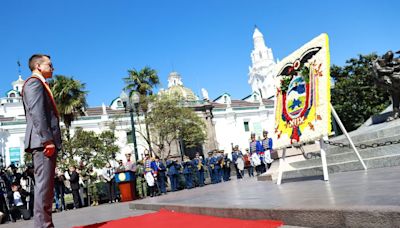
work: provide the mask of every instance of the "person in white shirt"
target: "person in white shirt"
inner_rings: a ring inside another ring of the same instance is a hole
[[[104,167],[102,171],[102,175],[106,182],[108,193],[109,203],[113,203],[113,202],[117,201],[116,195],[115,192],[115,169],[112,167],[111,166],[109,162],[107,162],[105,167]]]
[[[21,188],[20,187],[17,183],[13,183],[11,186],[11,192],[9,192],[8,196],[10,207],[10,213],[13,221],[20,219],[22,215],[25,220],[29,220],[31,216],[29,210],[27,210],[26,203],[25,199],[28,194],[26,191]]]

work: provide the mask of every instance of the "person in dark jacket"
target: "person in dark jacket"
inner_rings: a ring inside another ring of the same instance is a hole
[[[190,160],[188,156],[186,156],[185,155],[184,160],[182,163],[183,169],[183,173],[185,177],[186,187],[186,189],[190,189],[193,188],[193,179],[192,174],[193,164],[191,160]]]
[[[65,210],[66,208],[64,197],[65,191],[65,184],[64,186],[65,177],[62,171],[57,168],[56,169],[55,174],[55,178],[54,182],[55,186],[55,194],[56,210],[59,211]]]
[[[79,175],[76,170],[76,167],[74,166],[70,166],[69,169],[70,181],[69,179],[72,192],[74,204],[74,207],[75,209],[83,207],[82,206],[82,205],[79,192],[80,185],[79,184]]]
[[[158,185],[162,194],[166,194],[166,185],[165,181],[166,177],[166,167],[162,161],[160,160],[158,156],[157,155],[154,162],[157,168],[157,179]]]
[[[170,180],[171,188],[171,190],[172,192],[177,191],[178,183],[179,168],[177,168],[181,166],[178,164],[177,164],[176,160],[170,159],[167,160],[167,165],[168,171],[167,173]]]
[[[17,220],[21,218],[21,214],[24,219],[25,220],[29,220],[31,216],[29,210],[27,210],[26,197],[30,194],[21,188],[21,187],[18,183],[14,182],[11,186],[12,191],[8,193],[8,197],[10,209],[10,213],[13,221]]]

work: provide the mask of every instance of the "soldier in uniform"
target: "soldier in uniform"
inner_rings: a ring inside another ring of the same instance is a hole
[[[149,188],[149,192],[150,196],[151,197],[155,196],[156,192],[155,180],[154,176],[156,175],[151,165],[152,161],[148,153],[145,154],[144,165],[144,176],[146,181]]]
[[[164,164],[159,158],[160,157],[156,156],[155,161],[155,163],[154,163],[157,169],[157,181],[159,188],[161,194],[166,194],[166,185],[165,181],[166,177],[166,168]]]
[[[136,165],[136,190],[138,198],[145,198],[147,195],[147,184],[144,178],[144,169],[142,160],[139,160]]]
[[[264,140],[263,138],[262,143],[262,144],[264,151],[264,159],[265,165],[269,168],[271,164],[273,161],[273,159],[271,159],[271,152],[273,144],[272,138],[269,138],[268,135],[268,131],[264,130],[263,133]],[[264,170],[262,171],[266,172],[267,169],[266,169],[264,165]]]
[[[255,133],[251,133],[251,138],[250,147],[250,154],[253,158],[253,160],[255,160],[254,153],[257,154],[261,161],[260,165],[257,161],[252,163],[254,164],[258,176],[259,175],[262,173],[262,166],[263,162],[260,157],[261,153],[263,154],[264,149],[261,144],[260,141],[256,140],[256,138]]]
[[[89,174],[88,191],[88,195],[92,201],[92,202],[91,206],[95,206],[99,205],[99,199],[98,190],[96,185],[99,181],[98,179],[98,175],[96,171],[94,171],[93,166],[90,166],[89,169]],[[88,200],[89,202],[87,203],[90,203],[89,199]]]
[[[232,155],[232,161],[234,165],[237,177],[237,179],[239,179],[243,178],[243,175],[242,170],[239,170],[238,165],[239,159],[243,159],[243,155],[241,151],[239,150],[239,146],[237,145],[233,148]]]
[[[222,176],[221,173],[221,164],[223,160],[223,156],[220,156],[217,150],[216,150],[212,158],[211,162],[214,166],[214,170],[213,170],[215,178],[215,183],[220,183],[221,181]]]
[[[190,189],[193,188],[193,179],[192,174],[193,164],[191,160],[190,160],[188,156],[184,156],[184,161],[182,163],[183,169],[183,173],[185,177],[186,189]]]
[[[222,166],[223,174],[223,180],[225,181],[229,181],[230,179],[231,167],[230,169],[231,161],[229,158],[227,153],[225,154],[224,155],[222,150],[221,152],[224,157],[223,160],[224,158],[223,168]]]
[[[216,183],[215,181],[214,170],[213,172],[214,168],[214,164],[212,163],[213,159],[213,151],[209,151],[208,153],[208,157],[206,159],[206,163],[210,179],[210,183],[212,184]]]
[[[197,151],[196,156],[193,160],[193,163],[195,167],[195,170],[194,168],[197,178],[199,187],[200,186],[204,186],[204,160],[200,155]]]
[[[176,166],[180,166],[181,165],[177,164],[176,160],[170,159],[168,159],[166,165],[167,163],[167,169],[168,169],[167,173],[170,180],[171,192],[177,191],[178,183],[179,168]]]

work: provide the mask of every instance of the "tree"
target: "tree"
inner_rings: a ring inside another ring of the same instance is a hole
[[[123,79],[125,83],[125,88],[123,88],[129,92],[129,97],[132,97],[134,93],[138,93],[140,96],[140,108],[144,111],[142,112],[147,112],[148,108],[148,100],[146,97],[153,94],[153,88],[157,86],[160,82],[157,72],[149,67],[144,67],[142,70],[138,71],[136,69],[128,70],[128,76]]]
[[[85,161],[89,164],[91,164],[96,168],[101,168],[105,166],[106,162],[112,162],[115,158],[115,154],[119,149],[117,145],[115,145],[116,137],[113,131],[103,131],[102,133],[98,134],[92,131],[85,131],[81,128],[76,128],[73,136],[68,140],[66,137],[65,129],[63,132],[63,147],[64,153],[58,157],[60,166],[64,169],[71,165],[76,165],[77,161]]]
[[[145,119],[147,119],[147,115],[149,100],[149,96],[151,97],[153,94],[153,88],[160,83],[157,71],[146,66],[142,70],[138,71],[136,69],[128,70],[128,76],[123,79],[125,83],[125,90],[129,92],[129,97],[132,97],[134,93],[138,93],[140,97],[139,106],[142,111],[143,111]],[[146,127],[147,137],[144,137],[148,144],[150,152],[152,151],[150,139],[150,135],[148,126],[146,120]],[[139,113],[139,109],[135,110]]]
[[[87,107],[86,99],[87,91],[85,91],[85,84],[80,82],[79,80],[75,80],[71,77],[60,75],[56,75],[50,82],[50,86],[62,121],[64,122],[66,129],[66,136],[68,140],[70,136],[70,130],[71,124],[78,114],[82,114],[83,108]]]
[[[334,65],[331,68],[331,75],[335,82],[331,97],[331,102],[343,123],[348,131],[354,130],[360,126],[369,118],[373,115],[377,114],[384,110],[389,104],[389,94],[375,85],[372,69],[371,69],[370,65],[373,59],[377,58],[377,54],[371,54],[367,55],[359,55],[358,58],[352,58],[346,61],[346,65],[342,67]]]
[[[185,146],[189,148],[203,143],[206,137],[205,128],[205,123],[198,117],[194,111],[189,108],[181,106],[179,100],[173,97],[169,97],[168,95],[160,95],[152,102],[151,109],[146,120],[149,127],[152,131],[152,143],[158,150],[154,151],[160,158],[168,158],[171,152],[171,147],[172,143],[181,139],[185,142]]]

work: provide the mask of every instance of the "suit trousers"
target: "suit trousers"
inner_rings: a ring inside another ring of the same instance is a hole
[[[79,189],[72,189],[72,192],[74,204],[74,208],[77,209],[82,207],[82,203],[81,198],[79,193]]]
[[[55,171],[57,152],[54,153],[52,157],[48,157],[44,155],[42,148],[41,150],[33,150],[34,175],[35,179],[34,198],[34,228],[54,227],[52,219],[52,204],[54,196],[54,181]]]

